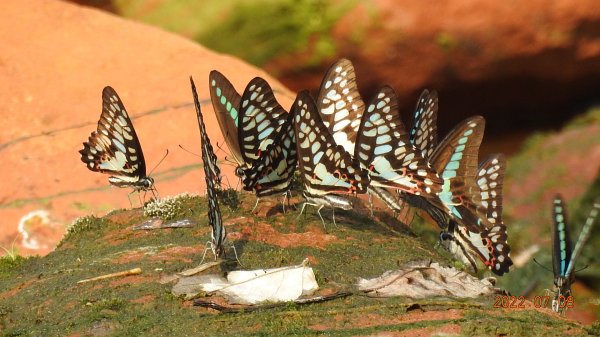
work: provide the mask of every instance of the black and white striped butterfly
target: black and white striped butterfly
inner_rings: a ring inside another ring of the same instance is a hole
[[[591,229],[600,210],[600,204],[596,203],[590,213],[582,229],[574,248],[572,249],[565,206],[563,199],[559,196],[555,196],[553,203],[553,252],[552,257],[553,263],[554,285],[556,289],[555,298],[552,303],[552,307],[555,312],[563,311],[565,308],[564,303],[571,294],[571,285],[574,280],[574,271],[575,263],[584,245],[591,233]]]
[[[146,166],[143,153],[137,135],[124,105],[115,91],[112,87],[108,86],[103,89],[102,96],[102,111],[97,129],[90,136],[88,141],[83,143],[84,148],[79,151],[82,160],[90,170],[98,172],[110,174],[109,183],[118,187],[130,187],[137,191],[154,190],[154,180],[146,175]]]
[[[286,192],[289,188],[297,160],[295,152],[295,138],[290,137],[292,129],[287,112],[277,103],[271,88],[265,80],[257,77],[251,80],[246,87],[242,96],[238,94],[231,83],[218,71],[212,71],[209,78],[211,98],[217,118],[225,139],[237,166],[236,173],[242,180],[245,190],[253,191],[260,197]],[[282,142],[277,144],[276,139]]]
[[[226,232],[219,207],[218,196],[218,189],[220,189],[220,170],[218,166],[217,159],[207,134],[195,85],[192,78],[190,77],[191,86],[197,115],[201,138],[202,157],[206,183],[207,187],[207,196],[209,207],[208,213],[209,223],[211,227],[211,241],[209,245],[216,259],[223,257],[225,252],[224,245],[226,238]]]
[[[338,194],[353,195],[359,193],[365,193],[369,184],[368,172],[361,168],[341,145],[336,144],[332,134],[327,129],[317,110],[317,106],[308,91],[301,91],[292,106],[292,113],[294,117],[294,125],[297,143],[298,163],[304,187],[303,194],[307,201],[302,206],[301,214],[307,204],[319,207],[319,215],[324,224],[320,211],[325,205],[335,208],[352,209],[352,203]]]

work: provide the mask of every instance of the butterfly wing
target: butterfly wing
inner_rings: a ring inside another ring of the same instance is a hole
[[[342,147],[336,143],[321,119],[314,101],[307,91],[299,93],[292,107],[292,112],[294,116],[294,125],[300,173],[303,177],[305,193],[311,196],[321,196],[331,193],[365,193],[369,184],[368,173],[360,167]]]
[[[425,158],[430,158],[432,155],[438,143],[437,134],[437,123],[438,101],[438,96],[436,91],[432,91],[424,90],[420,96],[415,110],[413,126],[410,131],[410,139],[412,144],[421,151],[421,155]]]
[[[238,135],[239,112],[241,97],[227,78],[218,71],[214,70],[209,74],[210,93],[212,104],[220,127],[226,142],[232,155],[234,160],[241,166],[244,162],[240,150]]]
[[[399,189],[415,195],[421,195],[432,198],[441,190],[442,181],[437,174],[422,157],[410,141],[399,114],[396,94],[390,86],[384,86],[375,96],[368,106],[362,117],[357,139],[354,156],[363,166],[368,168],[371,178],[371,184],[382,187],[390,187]]]
[[[501,154],[496,154],[488,157],[480,163],[476,179],[476,182],[480,190],[481,205],[485,211],[485,212],[482,216],[486,217],[491,224],[502,224],[502,192],[503,182],[506,166],[506,158]]]
[[[202,158],[207,188],[207,195],[209,206],[208,216],[211,229],[212,249],[215,257],[221,257],[224,253],[224,243],[226,236],[225,228],[224,228],[218,201],[217,191],[220,187],[220,170],[209,138],[206,132],[206,128],[203,119],[195,85],[191,77],[190,78],[191,86],[194,99],[201,137]]]
[[[364,103],[361,98],[356,83],[356,77],[353,65],[348,59],[341,59],[330,67],[325,76],[320,87],[317,102],[318,110],[321,115],[324,125],[331,133],[336,144],[341,145],[348,153],[353,154],[357,135],[364,107]]]
[[[203,160],[204,165],[209,165],[204,168],[209,170],[211,176],[215,177],[217,183],[217,187],[220,188],[221,180],[221,172],[219,167],[217,163],[217,157],[215,154],[206,130],[196,89],[195,85],[192,78],[190,77],[191,86],[194,100],[201,137],[202,149],[203,157],[205,153],[208,160]]]
[[[444,182],[442,189],[438,196],[442,204],[436,206],[446,209],[449,215],[466,226],[472,231],[479,233],[481,220],[476,216],[485,212],[481,209],[480,193],[474,178],[477,173],[477,166],[478,152],[483,136],[485,124],[484,117],[476,116],[465,120],[451,130],[438,146],[431,157],[431,162],[436,171],[440,174]]]
[[[459,225],[452,220],[448,228],[454,228],[452,233],[455,240],[462,248],[462,252],[468,252],[469,255],[477,256],[491,271],[498,275],[502,275],[508,272],[510,267],[513,263],[509,256],[510,249],[506,242],[506,232],[501,230],[500,226],[496,226],[489,229],[483,228],[477,232],[469,230],[466,226]]]
[[[128,114],[120,98],[112,87],[107,86],[102,91],[102,111],[97,130],[90,135],[88,142],[83,143],[84,147],[80,152],[82,160],[90,170],[105,173],[111,174],[109,181],[114,185],[122,187],[129,186],[134,186],[146,177],[146,168],[143,153],[137,136]]]
[[[262,154],[245,173],[244,187],[249,189],[254,190],[259,197],[281,193],[289,189],[298,160],[296,151],[296,142],[295,133],[293,125],[293,114],[289,113],[287,117],[287,121],[281,127],[281,129],[274,138],[274,142],[270,143]]]
[[[273,143],[274,135],[280,130],[282,125],[286,122],[287,113],[280,105],[277,101],[270,86],[264,79],[257,77],[250,81],[245,90],[241,99],[239,128],[238,133],[239,144],[242,158],[246,166],[250,166],[252,162],[258,159],[269,145]]]
[[[555,279],[561,276],[565,277],[567,268],[571,260],[571,256],[572,250],[570,236],[568,228],[566,210],[564,206],[564,202],[561,196],[557,195],[553,201],[553,224],[554,222],[553,231],[553,270]]]
[[[567,268],[565,275],[568,278],[570,278],[573,272],[575,261],[576,263],[577,258],[580,253],[582,248],[589,237],[591,233],[591,229],[600,211],[600,203],[595,203],[581,231],[577,241],[570,257],[570,261]]]

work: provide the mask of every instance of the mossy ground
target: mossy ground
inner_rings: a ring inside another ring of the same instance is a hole
[[[171,295],[171,284],[159,284],[160,278],[200,264],[205,241],[210,239],[206,200],[201,197],[183,197],[173,219],[190,218],[198,222],[196,228],[132,231],[130,227],[147,219],[139,209],[115,211],[103,218],[88,217],[77,220],[57,249],[45,257],[0,259],[0,330],[2,336],[78,336],[99,335],[122,336],[277,335],[310,335],[321,334],[346,336],[371,334],[383,331],[404,331],[413,329],[454,327],[466,334],[504,333],[517,336],[524,330],[541,336],[550,331],[560,334],[568,332],[583,333],[582,327],[552,315],[532,310],[516,311],[493,311],[493,299],[462,301],[447,299],[434,299],[415,301],[401,298],[375,299],[357,295],[324,303],[305,306],[290,305],[280,308],[251,313],[219,314],[211,310],[193,307],[190,302]],[[412,229],[393,222],[384,225],[359,212],[337,212],[338,227],[329,222],[326,233],[313,209],[306,217],[297,218],[297,212],[280,213],[277,202],[264,201],[261,206],[271,217],[253,215],[249,210],[253,205],[253,196],[244,195],[241,207],[234,211],[222,206],[225,222],[240,259],[246,269],[273,267],[296,264],[309,256],[320,286],[331,289],[350,289],[358,276],[374,277],[405,262],[422,259],[448,262],[445,256],[414,234]],[[76,284],[79,280],[138,267],[144,271],[140,275]],[[307,234],[314,242],[300,240],[290,243],[286,236],[294,233]],[[266,226],[274,228],[266,238],[255,230]],[[325,220],[330,220],[330,211],[324,211]]]

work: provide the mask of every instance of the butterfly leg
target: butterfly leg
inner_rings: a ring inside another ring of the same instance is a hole
[[[255,212],[254,211],[257,207],[260,199],[258,196],[256,199],[256,202],[252,210],[251,211],[251,212]]]
[[[321,219],[322,223],[324,228],[326,229],[326,226],[323,218],[320,211],[321,211],[322,208],[324,208],[324,205],[320,205],[317,211],[318,214]],[[334,222],[335,225],[335,215],[333,220]],[[313,205],[316,206],[318,205]]]
[[[285,204],[287,197],[287,193],[286,191],[283,195],[282,204],[283,213],[285,214],[286,212]]]
[[[287,198],[288,208],[292,208],[292,207],[296,210],[297,210],[296,206],[291,204],[291,200],[293,196],[291,190],[289,190],[286,192]]]
[[[160,199],[160,195],[157,189],[153,186],[151,189],[152,194],[154,199],[156,200]]]
[[[300,212],[297,218],[298,220],[300,217],[300,215],[301,217],[307,204],[307,202],[303,202],[302,205]]]
[[[206,249],[205,247],[202,258],[200,264],[202,264],[205,258],[208,251],[211,250],[212,250],[212,243],[211,241],[207,241],[206,245]]]
[[[337,227],[337,224],[335,220],[335,207],[332,207],[332,217],[334,226]]]
[[[131,195],[135,192],[137,191],[135,190],[131,191],[133,192],[128,193],[128,199],[130,203],[130,208],[134,209],[133,208],[133,204],[132,202]]]
[[[234,252],[234,253],[236,260],[240,266],[243,266],[238,257],[237,251],[235,245],[232,244],[231,247]]]

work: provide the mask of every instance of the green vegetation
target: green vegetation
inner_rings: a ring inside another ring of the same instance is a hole
[[[356,4],[356,0],[333,1],[329,0],[262,0],[252,1],[234,0],[214,2],[193,2],[184,0],[164,1],[151,1],[143,0],[130,1],[116,0],[116,5],[123,16],[141,20],[187,36],[193,37],[208,48],[237,56],[259,66],[277,57],[297,52],[307,52],[306,46],[311,46],[309,51],[308,66],[334,54],[336,46],[331,36],[331,30],[337,20]]]

